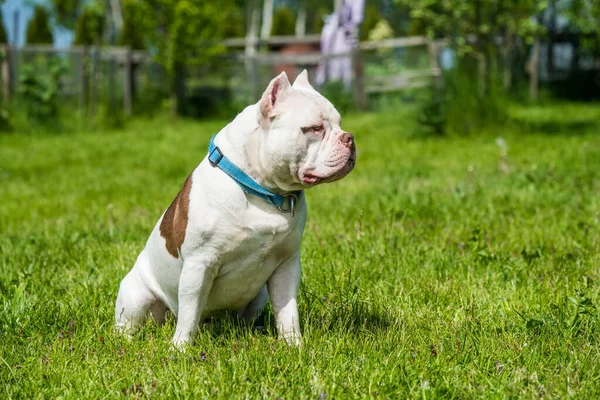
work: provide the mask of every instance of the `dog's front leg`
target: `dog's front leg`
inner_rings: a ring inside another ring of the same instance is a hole
[[[178,310],[176,331],[172,342],[178,347],[188,344],[193,344],[194,338],[197,332],[200,319],[208,297],[215,275],[214,270],[210,264],[204,260],[190,257],[184,261],[182,272],[179,280],[178,299]]]
[[[300,261],[300,252],[283,261],[274,272],[267,282],[268,290],[272,305],[279,337],[285,339],[288,344],[300,345],[301,336],[297,304],[297,296],[299,287],[301,270]]]

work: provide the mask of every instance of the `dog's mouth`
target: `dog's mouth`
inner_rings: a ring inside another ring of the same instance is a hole
[[[313,172],[305,172],[301,174],[301,180],[304,185],[309,187],[317,185],[321,183],[327,183],[336,181],[346,176],[350,172],[354,169],[356,162],[356,153],[357,152],[353,151],[348,158],[346,162],[343,166],[332,173],[328,175],[323,175],[317,174]]]
[[[311,186],[316,185],[322,182],[325,178],[312,173],[304,173],[301,178],[303,184],[307,186]]]

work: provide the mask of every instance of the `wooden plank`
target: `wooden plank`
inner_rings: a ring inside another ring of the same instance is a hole
[[[367,93],[378,93],[402,90],[408,88],[431,86],[431,78],[436,76],[439,72],[439,70],[426,70],[424,71],[415,71],[405,72],[401,74],[392,76],[385,76],[373,77],[369,79],[366,89]]]
[[[236,47],[243,48],[248,44],[257,46],[258,45],[274,45],[297,44],[320,44],[320,35],[307,35],[302,37],[290,36],[273,36],[264,40],[257,38],[230,38],[222,41],[223,45],[230,48]]]
[[[427,45],[429,41],[426,37],[422,36],[415,36],[411,37],[403,37],[374,41],[370,41],[360,42],[360,50],[373,50],[385,48],[393,48],[410,47]]]
[[[339,58],[347,57],[351,57],[353,53],[329,54],[314,53],[294,54],[265,53],[267,54],[257,54],[249,57],[242,54],[235,55],[235,57],[241,60],[254,60],[260,64],[286,64],[309,65],[316,65],[323,61]]]
[[[370,82],[374,82],[383,84],[387,84],[388,82],[393,81],[397,79],[405,79],[412,80],[410,79],[429,78],[435,76],[440,70],[431,70],[427,70],[409,71],[401,73],[396,75],[386,76],[378,76],[370,78]]]
[[[428,87],[432,83],[424,81],[419,81],[411,82],[408,81],[404,82],[398,82],[394,85],[382,86],[367,86],[365,91],[369,94],[378,93],[382,93],[398,91],[411,88],[415,88]]]

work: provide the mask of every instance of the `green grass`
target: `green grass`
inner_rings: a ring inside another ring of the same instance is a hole
[[[599,398],[600,389],[600,106],[560,105],[513,109],[514,122],[506,128],[491,129],[472,139],[414,139],[412,110],[344,117],[344,126],[356,134],[359,157],[356,170],[342,181],[309,191],[309,219],[303,244],[303,279],[299,303],[305,345],[293,349],[275,339],[270,308],[256,328],[246,327],[229,315],[203,323],[195,346],[183,355],[169,347],[175,321],[161,328],[150,323],[130,342],[113,333],[113,308],[119,281],[131,267],[158,217],[174,197],[189,172],[204,156],[209,137],[226,122],[135,121],[125,130],[61,136],[11,134],[0,139],[0,398],[214,397],[219,398],[428,398]],[[502,153],[498,136],[509,146],[505,157]]]

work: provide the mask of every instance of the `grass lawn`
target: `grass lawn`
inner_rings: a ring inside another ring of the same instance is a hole
[[[438,397],[521,398],[600,398],[600,106],[566,105],[514,108],[511,127],[483,132],[475,138],[418,139],[411,136],[414,114],[408,109],[392,113],[344,116],[344,127],[357,135],[358,167],[344,180],[309,191],[309,218],[303,244],[303,280],[299,302],[304,341],[302,348],[291,348],[276,340],[270,308],[256,327],[246,327],[229,315],[203,323],[195,346],[183,355],[169,347],[175,320],[160,328],[150,323],[130,342],[113,333],[113,308],[119,282],[135,261],[157,219],[176,194],[187,175],[205,155],[208,140],[226,121],[197,122],[160,120],[132,122],[126,130],[74,135],[0,136],[0,398],[91,398],[140,397],[237,398],[242,397],[335,399],[373,397],[392,398]]]

